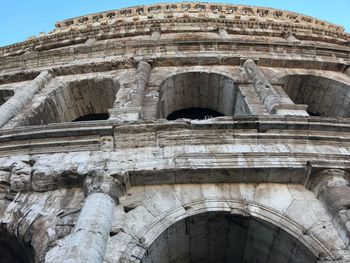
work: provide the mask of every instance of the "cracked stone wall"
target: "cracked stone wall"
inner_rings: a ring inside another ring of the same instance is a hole
[[[58,22],[54,32],[0,49],[0,261],[61,263],[90,262],[119,263],[198,262],[288,262],[350,262],[349,202],[350,198],[350,133],[348,87],[350,83],[350,36],[339,26],[299,14],[266,8],[200,3],[175,3],[135,7],[89,15]],[[180,119],[169,121],[165,118],[175,111],[192,107],[208,108],[225,115],[202,120]],[[74,122],[78,117],[101,113],[108,114],[109,119]]]
[[[336,260],[341,255],[346,255],[347,251],[332,224],[332,219],[325,213],[324,208],[311,192],[298,185],[260,184],[200,184],[194,185],[174,185],[133,187],[126,198],[122,198],[120,204],[117,208],[110,238],[108,243],[105,262],[119,262],[120,258],[127,262],[139,259],[143,262],[159,262],[163,260],[167,262],[191,262],[195,261],[214,262],[221,258],[220,262],[229,262],[233,258],[250,262],[270,262],[266,258],[271,257],[280,262],[316,262],[316,259],[325,262]],[[326,244],[329,250],[312,254]],[[277,222],[283,230],[271,226],[269,222]],[[227,229],[230,225],[227,220],[233,220],[231,228]],[[233,242],[238,242],[233,250]],[[239,245],[246,248],[238,249]]]

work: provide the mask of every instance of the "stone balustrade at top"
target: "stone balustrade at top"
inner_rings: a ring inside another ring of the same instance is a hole
[[[90,24],[112,20],[120,19],[121,21],[126,18],[131,17],[136,20],[145,17],[149,19],[153,18],[152,15],[163,14],[165,18],[171,18],[173,13],[189,13],[194,15],[194,17],[201,17],[205,16],[229,19],[231,18],[240,19],[243,17],[251,21],[264,19],[271,22],[285,22],[294,23],[295,26],[300,25],[316,27],[325,30],[335,31],[339,33],[344,32],[344,28],[341,26],[300,14],[268,8],[238,5],[215,4],[207,3],[182,3],[172,3],[143,6],[137,6],[118,10],[114,10],[101,13],[92,14],[65,20],[56,23],[56,31],[71,27],[86,24]]]
[[[37,36],[33,36],[24,41],[0,48],[0,55],[4,56],[13,55],[20,55],[31,50],[41,50],[41,46],[48,44],[52,48],[83,43],[90,38],[100,39],[98,31],[103,35],[103,39],[146,34],[155,29],[163,33],[180,32],[182,27],[174,26],[172,22],[181,23],[189,23],[196,26],[204,22],[211,22],[218,30],[227,29],[228,34],[244,34],[271,36],[270,37],[295,35],[298,40],[313,40],[346,46],[350,41],[349,34],[345,32],[344,27],[308,16],[296,13],[269,8],[238,5],[186,2],[182,3],[171,3],[146,6],[137,6],[118,10],[114,10],[67,19],[56,23],[55,29],[48,33],[41,33]],[[140,27],[148,29],[139,31]],[[200,28],[205,28],[205,25]]]

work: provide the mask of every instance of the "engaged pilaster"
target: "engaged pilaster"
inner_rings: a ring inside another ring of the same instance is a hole
[[[293,103],[286,103],[281,97],[271,84],[265,77],[256,64],[253,59],[248,59],[243,63],[243,67],[246,71],[249,77],[253,80],[253,84],[256,92],[268,111],[270,113],[278,115],[297,115],[308,116],[306,111],[307,105],[297,105]]]
[[[146,62],[142,61],[138,64],[137,68],[135,80],[131,87],[124,87],[124,89],[130,89],[126,92],[127,96],[125,96],[125,93],[121,92],[117,93],[124,97],[117,96],[116,102],[114,108],[109,111],[111,119],[115,119],[121,121],[136,121],[141,118],[141,114],[142,106],[146,88],[149,78],[151,70],[151,65]]]
[[[52,74],[47,71],[43,71],[34,79],[30,85],[22,89],[15,92],[14,96],[5,102],[0,108],[0,128],[4,125],[11,119],[30,102],[33,98],[49,81],[52,77]]]
[[[345,71],[344,73],[348,76],[350,77],[350,66],[348,66],[348,67]]]
[[[306,184],[307,188],[314,192],[318,199],[320,199],[325,205],[332,216],[334,224],[337,228],[340,235],[348,247],[350,244],[350,174],[348,171],[338,168],[320,168],[309,163],[308,166],[309,173]]]
[[[87,197],[73,233],[69,237],[66,250],[65,257],[61,259],[57,259],[57,262],[73,263],[94,262],[102,262],[104,256],[109,235],[111,229],[114,212],[119,197],[124,194],[124,189],[114,177],[110,176],[104,176],[96,174],[91,174],[85,181],[85,189]]]

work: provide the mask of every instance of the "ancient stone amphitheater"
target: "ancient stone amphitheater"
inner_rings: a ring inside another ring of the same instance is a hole
[[[178,3],[134,7],[84,16],[58,22],[53,31],[0,49],[0,262],[72,262],[212,263],[221,262],[270,263],[350,262],[350,67],[350,37],[342,27],[304,15],[267,8],[203,3]]]

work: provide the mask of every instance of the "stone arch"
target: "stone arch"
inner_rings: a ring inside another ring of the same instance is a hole
[[[108,109],[112,108],[115,100],[116,94],[120,86],[119,82],[110,78],[93,78],[89,79],[82,79],[65,83],[52,90],[45,96],[45,100],[35,107],[34,111],[25,121],[27,125],[33,125],[64,122],[108,119]]]
[[[162,74],[153,76],[152,83],[154,85],[158,87],[160,87],[163,82],[167,79],[181,74],[188,73],[201,72],[211,74],[209,73],[222,75],[224,76],[232,79],[236,82],[242,82],[245,78],[245,74],[244,70],[240,67],[228,68],[227,66],[223,67],[219,66],[193,66],[189,67],[183,66],[181,67],[172,67],[168,68],[164,71],[161,71],[161,73]],[[157,68],[153,69],[156,70]]]
[[[202,119],[207,115],[211,115],[214,117],[225,115],[235,115],[250,114],[249,109],[243,97],[238,88],[238,86],[234,80],[224,74],[204,71],[189,71],[176,74],[172,74],[161,82],[159,92],[159,117],[164,118],[168,118],[174,113],[181,117],[181,112],[188,111],[190,113],[183,116],[189,116],[194,115],[193,119],[197,118]]]
[[[309,106],[307,110],[310,115],[329,117],[343,117],[347,118],[350,117],[350,84],[341,80],[337,80],[328,76],[323,76],[319,74],[306,74],[291,74],[283,76],[280,80],[283,84],[283,89],[293,101],[295,104],[305,104]]]
[[[4,226],[0,226],[0,261],[3,263],[30,263],[34,262],[34,251],[30,244],[27,244],[20,241],[13,235],[6,230]]]
[[[178,221],[166,229],[147,249],[141,260],[142,263],[150,262],[154,263],[165,262],[244,262],[248,263],[257,262],[286,262],[291,263],[295,262],[312,263],[317,261],[317,256],[312,253],[305,245],[300,242],[293,236],[275,225],[251,216],[246,216],[229,212],[222,212],[214,211],[193,215]]]
[[[135,239],[129,241],[126,249],[122,252],[122,256],[118,262],[123,262],[129,260],[129,257],[134,258],[143,259],[147,253],[147,251],[158,238],[173,225],[187,218],[205,213],[218,212],[238,217],[249,218],[264,223],[278,231],[282,231],[284,236],[288,237],[296,242],[298,246],[304,250],[309,251],[308,255],[312,258],[327,258],[334,262],[343,262],[340,255],[336,251],[317,236],[309,232],[306,233],[306,229],[301,225],[281,212],[271,207],[259,203],[243,200],[222,200],[214,198],[210,198],[182,204],[181,206],[176,206],[168,208],[168,212],[164,214],[157,212],[156,221],[152,221],[147,218],[145,211],[149,209],[155,209],[144,207],[138,211],[142,217],[138,221],[135,217],[135,213],[132,219],[144,224],[136,227],[138,233],[127,233]],[[162,204],[154,203],[151,207],[159,207],[156,209],[161,209]],[[167,198],[158,194],[157,200]],[[150,202],[150,197],[148,197],[146,202]],[[127,226],[124,231],[129,231]],[[307,261],[311,263],[316,261]],[[149,262],[145,260],[143,262]]]

